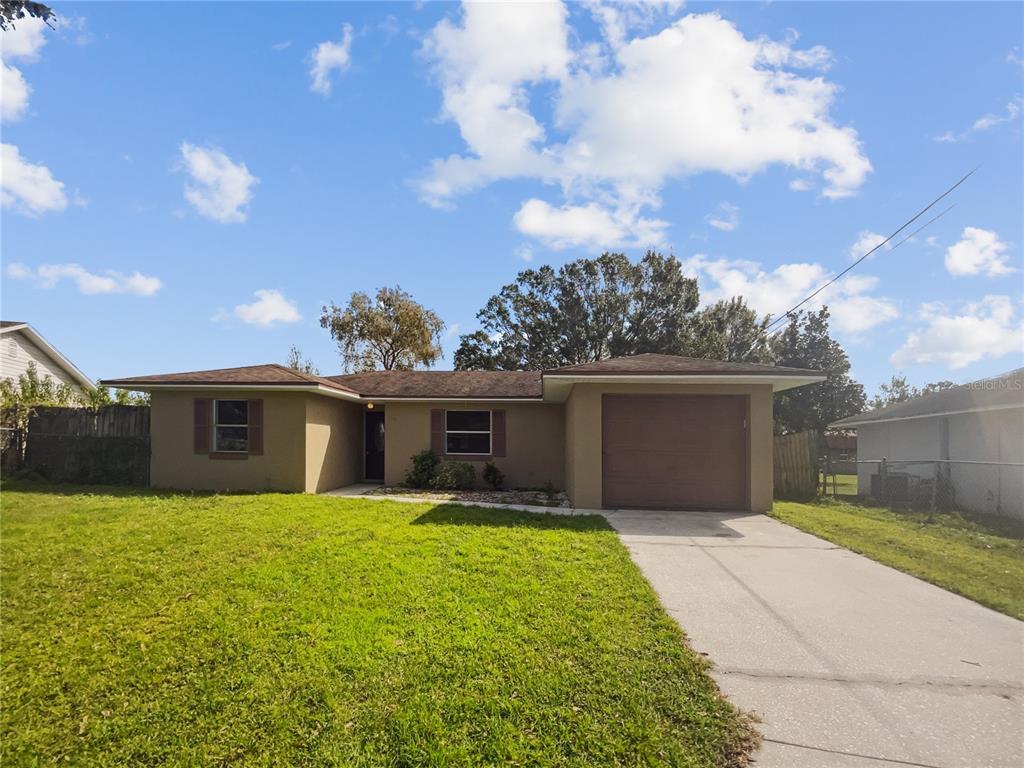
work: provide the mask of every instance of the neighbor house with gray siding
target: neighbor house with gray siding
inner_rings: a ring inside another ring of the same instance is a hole
[[[857,431],[858,491],[859,495],[871,495],[872,477],[878,475],[880,459],[885,458],[890,469],[930,483],[938,472],[946,471],[953,506],[969,512],[996,514],[1024,518],[1024,369],[1018,369],[999,376],[920,396],[898,404],[849,417],[832,424],[832,428]]]

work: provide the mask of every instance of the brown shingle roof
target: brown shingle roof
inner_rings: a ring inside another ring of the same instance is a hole
[[[353,390],[339,383],[326,378],[303,373],[279,364],[267,364],[250,366],[134,377],[104,380],[100,384],[108,386],[152,385],[169,384],[198,385],[249,385],[300,386],[319,385],[356,394]]]
[[[718,374],[749,375],[822,375],[818,371],[745,362],[741,363],[706,360],[680,356],[651,353],[644,353],[636,355],[620,357],[568,366],[546,371],[545,374],[559,375],[564,374],[578,375],[595,374],[613,375],[617,374],[630,375],[661,374],[712,375]]]
[[[510,398],[539,399],[543,396],[542,375],[611,375],[676,374],[699,375],[792,375],[797,376],[820,375],[816,371],[747,363],[728,363],[657,354],[643,354],[565,367],[543,372],[535,371],[376,371],[326,377],[309,375],[278,364],[272,364],[104,380],[103,385],[131,388],[158,385],[234,385],[301,386],[318,385],[367,398],[456,398],[501,399]]]
[[[359,392],[363,397],[391,398],[538,398],[542,397],[541,372],[531,371],[375,371],[328,377],[333,381]]]

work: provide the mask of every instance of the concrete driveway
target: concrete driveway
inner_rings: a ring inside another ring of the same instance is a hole
[[[761,768],[921,766],[932,768],[1024,766],[1024,624],[762,515],[617,511],[606,514],[668,610],[688,634],[693,647],[714,660],[714,676],[725,694],[740,708],[758,714],[766,741],[755,762]]]

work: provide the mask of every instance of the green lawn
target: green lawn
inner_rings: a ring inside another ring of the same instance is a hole
[[[288,495],[185,496],[97,489],[56,489],[6,485],[2,495],[2,670],[1,759],[4,765],[237,765],[456,766],[728,765],[740,762],[753,737],[744,720],[723,698],[603,518],[551,516],[440,506]]]
[[[995,533],[979,524],[952,514],[936,514],[934,523],[926,524],[927,513],[898,512],[835,501],[807,504],[776,501],[772,515],[777,519],[1017,618],[1024,619],[1024,540]]]
[[[857,475],[853,474],[837,474],[835,477],[835,483],[833,486],[833,480],[831,475],[827,476],[827,495],[833,495],[833,491],[838,496],[857,496]]]

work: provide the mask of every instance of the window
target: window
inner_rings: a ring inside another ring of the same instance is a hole
[[[249,447],[248,400],[214,400],[214,452],[247,452]]]
[[[446,421],[445,449],[447,454],[466,454],[487,455],[491,454],[491,411],[446,411],[445,417]]]

